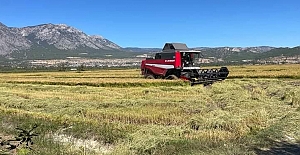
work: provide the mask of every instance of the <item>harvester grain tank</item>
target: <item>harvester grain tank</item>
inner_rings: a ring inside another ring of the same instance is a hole
[[[151,58],[147,58],[144,60],[142,60],[141,67],[141,73],[145,78],[152,79],[177,79],[179,78],[185,80],[189,80],[191,83],[191,85],[198,84],[205,84],[203,85],[211,84],[217,81],[221,81],[226,79],[229,73],[227,67],[214,68],[210,69],[203,69],[195,65],[195,61],[201,57],[201,51],[195,50],[189,50],[186,44],[180,43],[166,43],[163,48],[161,52],[155,54],[155,57]]]

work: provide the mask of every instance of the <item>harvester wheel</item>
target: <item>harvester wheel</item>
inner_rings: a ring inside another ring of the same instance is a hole
[[[165,79],[173,80],[177,80],[179,78],[175,75],[170,75]]]
[[[145,78],[148,79],[154,79],[156,78],[152,75],[146,75]]]

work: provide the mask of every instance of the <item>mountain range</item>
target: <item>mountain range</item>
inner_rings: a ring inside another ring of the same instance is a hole
[[[145,53],[149,54],[161,51],[161,48],[149,48],[127,47],[123,48],[111,41],[99,35],[89,35],[73,27],[63,24],[44,24],[33,26],[21,27],[23,28],[8,27],[0,22],[0,54],[1,60],[23,60],[46,59],[64,59],[67,57],[77,57],[100,58],[132,58]],[[291,56],[300,55],[300,47],[289,48],[287,47],[278,48],[267,46],[259,46],[255,47],[217,47],[213,48],[207,47],[192,47],[191,49],[201,50],[204,56],[231,61],[240,61],[246,59],[256,60],[279,56]]]
[[[130,56],[127,54],[131,52],[124,52],[121,47],[109,40],[101,36],[97,35],[89,35],[77,29],[67,25],[63,24],[45,24],[20,28],[8,27],[0,22],[0,56],[13,59],[51,59],[55,58],[76,57],[104,57],[108,55],[119,55]]]

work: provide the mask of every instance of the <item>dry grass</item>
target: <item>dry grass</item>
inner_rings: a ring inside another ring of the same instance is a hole
[[[76,73],[70,72],[1,74],[0,91],[0,113],[2,124],[9,124],[13,126],[20,124],[24,126],[38,122],[41,126],[41,132],[48,138],[49,134],[64,130],[61,134],[79,139],[88,139],[95,138],[99,144],[107,143],[114,148],[112,154],[245,154],[255,154],[253,147],[268,147],[272,143],[267,143],[265,139],[282,140],[287,136],[295,140],[300,140],[300,100],[299,96],[300,90],[300,81],[296,79],[277,79],[268,71],[275,66],[254,66],[238,67],[230,67],[232,77],[239,77],[244,71],[245,77],[268,76],[274,78],[254,79],[228,79],[208,87],[200,85],[192,87],[184,85],[178,85],[173,81],[167,81],[168,85],[157,85],[153,83],[161,84],[165,80],[160,81],[135,78],[112,78],[117,83],[122,83],[113,87],[106,85],[95,87],[99,83],[111,83],[107,78],[96,78],[99,73],[111,76],[138,77],[138,70],[127,70],[87,72]],[[82,154],[82,152],[65,150],[55,141],[50,139],[51,145],[40,150],[43,154],[55,146],[54,153],[75,154]],[[132,85],[125,87],[121,84],[135,81],[151,84],[145,85]],[[42,138],[38,140],[37,146],[44,146],[50,142]],[[93,87],[86,85],[67,85],[72,82],[91,83]],[[278,70],[282,67],[282,70],[293,69],[296,65],[289,66],[277,66]],[[9,133],[13,130],[2,126],[1,129]],[[258,71],[253,74],[248,74],[247,70],[254,69]],[[297,72],[287,71],[292,77],[297,76]],[[47,86],[47,82],[53,82],[53,84]],[[96,152],[88,152],[92,154]]]
[[[292,78],[299,79],[300,77],[300,72],[299,67],[300,69],[300,64],[295,64],[293,65],[272,65],[252,66],[230,66],[229,69],[231,71],[229,77],[232,78]]]

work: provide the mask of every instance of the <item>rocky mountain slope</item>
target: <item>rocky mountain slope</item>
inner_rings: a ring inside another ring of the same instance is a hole
[[[31,26],[19,28],[8,27],[1,23],[0,24],[0,54],[5,56],[16,56],[16,52],[18,56],[22,56],[25,52],[30,54],[34,51],[34,55],[41,53],[53,54],[57,54],[57,52],[62,52],[58,54],[61,54],[66,52],[73,53],[68,56],[78,56],[78,53],[81,52],[88,53],[88,51],[92,51],[97,53],[105,51],[120,51],[121,47],[107,39],[101,36],[97,35],[88,35],[81,31],[77,29],[67,25],[63,24],[44,24],[35,26]],[[71,52],[76,50],[79,52]]]
[[[90,36],[79,30],[64,24],[60,24],[56,25],[52,24],[44,24],[42,25],[32,26],[21,28],[10,28],[18,34],[20,34],[28,39],[33,43],[37,43],[44,42],[48,43],[49,45],[53,45],[57,48],[59,49],[66,50],[76,49],[80,47],[87,47],[95,49],[120,49],[120,47],[116,44],[100,36]]]
[[[31,45],[31,42],[27,39],[14,31],[10,28],[1,23],[0,24],[0,55],[3,55],[13,51],[29,49]]]

